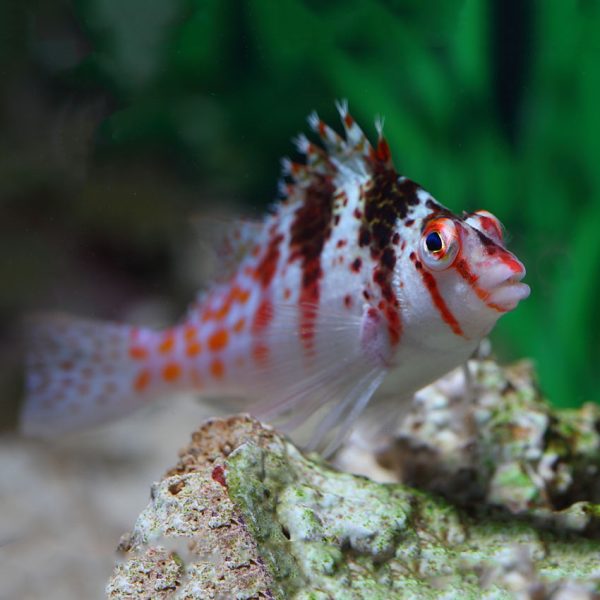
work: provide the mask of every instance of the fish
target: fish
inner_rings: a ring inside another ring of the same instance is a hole
[[[348,111],[347,102],[337,102],[343,133],[338,133],[313,113],[307,118],[317,142],[302,134],[294,140],[300,159],[282,158],[281,198],[262,219],[234,222],[218,245],[219,273],[207,289],[198,294],[179,323],[161,330],[112,322],[107,323],[61,314],[31,316],[26,329],[26,395],[21,417],[21,431],[29,436],[49,437],[110,421],[179,391],[235,399],[243,410],[267,421],[282,421],[290,432],[315,418],[311,443],[317,445],[337,431],[329,449],[338,446],[384,382],[393,376],[395,404],[407,402],[416,391],[467,360],[501,317],[529,295],[524,264],[506,248],[503,225],[486,209],[454,215],[422,187],[396,171],[381,121],[376,121],[377,141],[373,145]]]

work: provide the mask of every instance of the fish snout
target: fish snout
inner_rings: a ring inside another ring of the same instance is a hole
[[[489,291],[488,303],[492,306],[506,312],[514,309],[520,301],[526,299],[530,294],[530,287],[522,281],[526,274],[525,266],[515,257],[511,254],[507,252],[496,265],[484,270],[480,280],[480,285]]]

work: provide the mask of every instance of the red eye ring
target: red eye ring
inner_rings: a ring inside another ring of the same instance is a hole
[[[430,221],[423,232],[419,249],[419,253],[422,263],[431,270],[436,271],[444,270],[450,267],[456,259],[459,249],[459,238],[456,225],[453,220],[445,217]]]

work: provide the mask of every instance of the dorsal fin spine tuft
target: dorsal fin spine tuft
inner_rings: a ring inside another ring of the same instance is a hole
[[[304,162],[298,163],[286,157],[281,160],[283,181],[278,190],[286,197],[292,196],[295,188],[304,189],[310,186],[316,178],[326,177],[339,184],[348,177],[367,177],[383,167],[386,171],[394,168],[388,143],[383,135],[383,127],[384,121],[382,117],[377,118],[375,124],[378,136],[377,144],[373,147],[363,131],[349,112],[347,100],[338,100],[335,104],[343,125],[344,135],[339,134],[322,120],[316,111],[309,114],[307,120],[310,128],[320,139],[321,145],[312,142],[302,133],[294,138],[293,142],[298,152],[304,156]]]

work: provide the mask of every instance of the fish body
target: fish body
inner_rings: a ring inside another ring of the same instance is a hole
[[[502,314],[511,310],[529,294],[523,264],[505,248],[500,222],[486,210],[455,216],[415,182],[397,173],[380,126],[377,145],[372,146],[343,104],[338,106],[345,133],[342,137],[313,114],[308,121],[321,140],[321,146],[301,135],[295,142],[304,162],[282,161],[283,178],[279,186],[284,197],[262,221],[237,223],[220,247],[222,270],[210,289],[197,297],[179,324],[161,331],[112,323],[108,324],[62,316],[33,318],[28,330],[26,397],[22,418],[22,430],[32,435],[50,435],[109,420],[175,391],[192,390],[202,393],[241,397],[245,410],[267,419],[285,416],[290,427],[296,427],[316,413],[323,415],[315,425],[314,440],[322,439],[334,427],[347,431],[387,375],[393,372],[396,398],[410,398],[413,392],[467,359]]]

